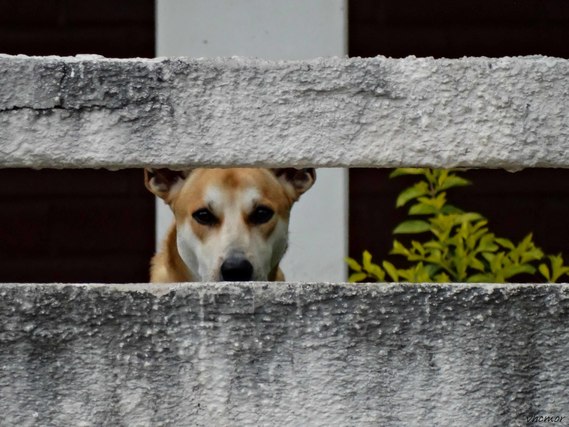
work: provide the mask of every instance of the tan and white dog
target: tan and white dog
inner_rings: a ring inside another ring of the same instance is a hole
[[[153,258],[151,264],[151,282],[218,281],[282,281],[285,277],[278,266],[288,246],[288,227],[290,210],[299,197],[313,185],[316,177],[314,169],[291,169],[230,168],[226,169],[196,169],[185,172],[178,172],[167,169],[145,169],[145,184],[150,191],[165,201],[173,211],[175,218],[161,249]]]

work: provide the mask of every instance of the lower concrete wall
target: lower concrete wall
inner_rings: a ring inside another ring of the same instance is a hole
[[[0,285],[0,425],[177,425],[303,425],[341,426],[359,425],[526,425],[534,415],[557,417],[558,425],[569,425],[569,287],[562,285],[426,285],[260,284],[104,285]]]

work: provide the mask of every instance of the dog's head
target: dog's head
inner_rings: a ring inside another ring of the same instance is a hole
[[[165,169],[145,170],[146,187],[170,206],[175,216],[178,253],[197,281],[233,281],[268,280],[275,275],[280,261],[287,249],[288,237],[288,224],[291,207],[298,198],[313,185],[316,177],[314,169],[271,169],[234,168],[230,169],[197,169],[187,172],[178,172]]]

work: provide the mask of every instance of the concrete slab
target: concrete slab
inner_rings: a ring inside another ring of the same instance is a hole
[[[504,168],[514,170],[526,167],[567,167],[569,163],[569,60],[545,57],[440,59],[424,58],[331,58],[302,61],[270,61],[240,58],[208,59],[173,58],[120,60],[91,56],[69,58],[12,56],[0,55],[0,167],[69,168],[93,167],[118,168],[149,166],[276,166],[377,167],[411,166]]]
[[[569,285],[358,284],[316,284],[220,283],[214,284],[138,285],[0,285],[0,409],[2,425],[185,425],[198,426],[227,425],[314,426],[413,425],[526,425],[533,416],[564,417],[557,425],[568,425],[569,405]]]

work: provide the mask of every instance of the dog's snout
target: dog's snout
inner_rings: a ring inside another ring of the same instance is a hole
[[[222,280],[227,281],[248,281],[252,280],[253,274],[253,266],[246,258],[240,257],[230,257],[223,262],[221,266],[221,276]]]

